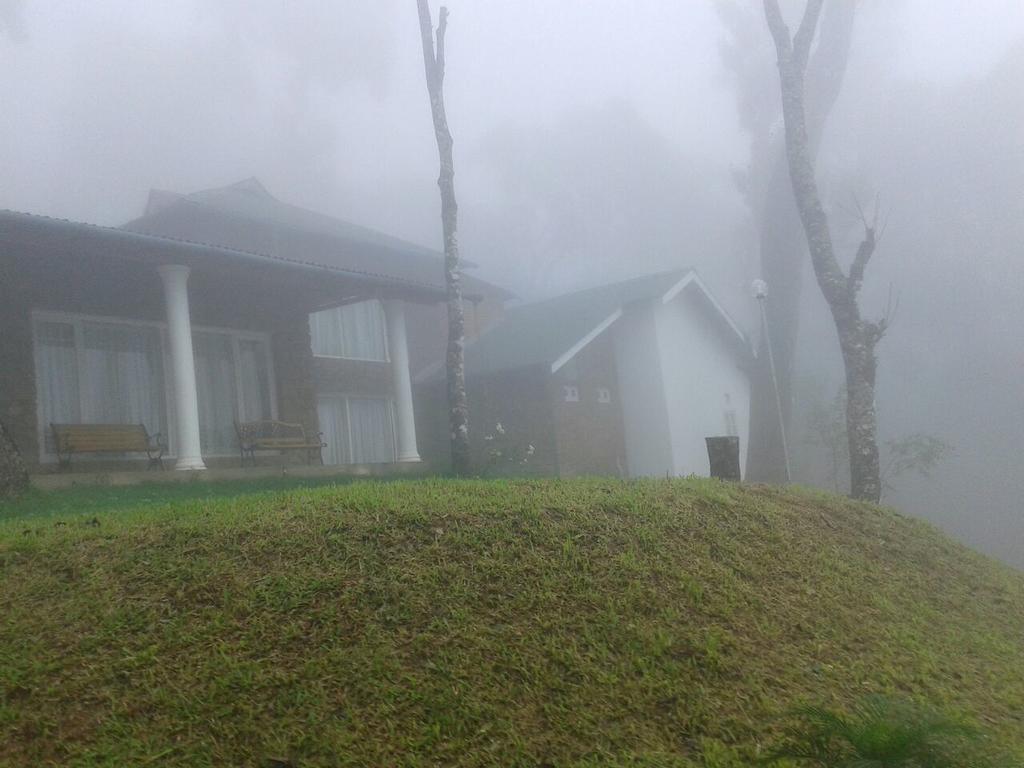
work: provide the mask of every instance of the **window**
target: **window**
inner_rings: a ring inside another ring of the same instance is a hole
[[[579,388],[575,385],[563,385],[563,396],[565,402],[579,402]]]
[[[39,426],[44,458],[55,454],[50,423],[143,423],[149,433],[168,435],[173,450],[174,435],[169,435],[172,378],[160,323],[130,322],[38,312],[34,320]],[[233,421],[273,418],[272,380],[269,345],[264,336],[239,332],[195,329],[193,335],[200,422],[200,438],[204,455],[234,454],[238,449]]]
[[[388,361],[386,344],[385,319],[382,304],[376,300],[370,300],[310,314],[310,330],[313,354],[318,356],[380,361]]]
[[[603,387],[597,389],[597,401],[600,403],[611,403],[611,393],[609,389]]]
[[[54,452],[51,423],[142,423],[151,434],[167,432],[162,342],[158,327],[86,320],[74,321],[39,320],[36,324],[36,340],[37,388],[43,447],[48,455]]]
[[[348,464],[388,463],[395,461],[396,454],[391,400],[384,398],[333,395],[320,397],[318,401],[318,415],[324,441],[327,445],[323,452],[325,464],[337,465]]]
[[[200,330],[193,333],[193,343],[199,411],[200,439],[204,455],[224,455],[236,452],[238,445],[234,421],[254,421],[272,418],[269,379],[268,353],[265,341],[239,337],[229,332]]]

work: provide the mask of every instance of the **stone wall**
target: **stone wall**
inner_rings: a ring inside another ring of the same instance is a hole
[[[8,436],[17,448],[26,464],[33,465],[38,455],[35,397],[35,377],[30,318],[30,283],[14,260],[0,258],[0,419],[6,427]]]

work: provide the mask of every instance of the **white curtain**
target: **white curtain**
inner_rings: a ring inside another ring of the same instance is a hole
[[[159,327],[79,319],[65,321],[37,319],[35,325],[38,398],[46,450],[53,453],[51,423],[143,423],[151,434],[167,432],[168,383],[165,379],[163,345]],[[200,437],[204,454],[231,454],[238,449],[234,419],[248,421],[272,418],[269,359],[266,341],[217,332],[197,331],[193,335],[200,417]]]
[[[349,398],[349,413],[352,444],[352,463],[357,464],[391,462],[395,460],[394,434],[392,424],[390,402],[382,398],[354,398]]]
[[[242,399],[239,405],[240,421],[257,421],[271,418],[270,388],[266,346],[264,342],[241,338],[238,342],[238,377]]]
[[[162,346],[158,329],[150,327],[96,322],[79,323],[80,336],[76,338],[75,323],[41,320],[36,323],[37,392],[43,425],[43,439],[47,452],[54,452],[50,423],[87,423],[144,424],[149,434],[166,433],[166,421]]]
[[[150,327],[87,322],[82,324],[82,348],[79,375],[83,423],[144,424],[150,434],[165,433],[165,401],[163,383],[162,349],[158,329]]]
[[[338,465],[350,463],[349,458],[348,428],[345,399],[336,397],[325,397],[318,400],[318,416],[320,430],[323,434],[323,442],[327,444],[323,451],[324,463],[330,465]]]
[[[77,423],[81,421],[74,327],[69,323],[38,321],[36,326],[37,394],[43,426],[43,437],[48,454],[55,451],[50,423]]]
[[[238,395],[235,377],[233,348],[230,337],[221,334],[202,332],[193,332],[193,342],[199,412],[200,440],[203,454],[228,454],[238,449],[238,442],[234,424],[237,415],[236,406]]]
[[[387,361],[385,317],[381,303],[376,300],[370,300],[310,314],[310,329],[313,352],[317,355],[383,361]]]
[[[364,464],[393,462],[395,458],[395,445],[390,401],[384,398],[327,396],[318,399],[318,413],[320,429],[323,433],[323,441],[328,445],[324,450],[324,460],[326,464]]]

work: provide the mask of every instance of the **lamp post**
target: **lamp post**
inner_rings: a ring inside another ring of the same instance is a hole
[[[791,471],[787,439],[780,392],[777,377],[775,364],[766,311],[766,302],[768,295],[768,285],[763,279],[755,279],[752,284],[752,293],[759,303],[762,323],[762,329],[765,339],[774,391],[784,460],[786,482],[791,483]]]

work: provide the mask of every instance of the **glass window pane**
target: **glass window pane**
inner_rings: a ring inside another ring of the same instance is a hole
[[[357,359],[387,361],[386,327],[382,304],[376,300],[370,300],[310,314],[310,328],[312,347],[315,355],[340,357]]]
[[[159,331],[154,327],[86,322],[82,324],[82,345],[79,374],[82,409],[81,417],[83,423],[144,424],[150,434],[165,433],[165,404],[162,350]]]
[[[38,321],[35,326],[37,375],[37,395],[43,429],[43,439],[47,453],[53,453],[55,448],[50,423],[80,423],[79,390],[74,332],[74,327],[69,323]]]
[[[323,451],[323,459],[325,464],[330,465],[350,464],[348,427],[344,397],[323,397],[318,400],[318,409],[319,428],[323,435],[323,442],[327,444]]]
[[[349,398],[349,413],[352,444],[352,464],[391,462],[395,460],[394,436],[392,425],[390,402],[382,398],[354,398]]]
[[[228,454],[237,450],[238,444],[234,424],[237,415],[236,406],[238,395],[235,378],[233,349],[230,337],[222,334],[206,332],[194,332],[193,341],[198,397],[201,447],[204,454]]]
[[[242,400],[239,409],[241,421],[252,421],[270,419],[272,415],[271,406],[267,348],[265,342],[256,340],[242,339],[238,341],[239,349],[239,369],[238,374]]]

